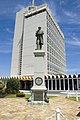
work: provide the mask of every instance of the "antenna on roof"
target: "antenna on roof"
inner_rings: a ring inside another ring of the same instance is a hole
[[[34,6],[34,0],[32,0],[32,6]]]
[[[34,10],[35,6],[34,5],[34,0],[32,0],[32,4],[31,7],[30,5],[28,9],[30,10]]]

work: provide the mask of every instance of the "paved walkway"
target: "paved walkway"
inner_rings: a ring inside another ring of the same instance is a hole
[[[53,114],[58,107],[64,115],[67,116],[68,120],[76,120],[76,115],[78,112],[78,107],[80,107],[80,102],[73,101],[65,99],[65,97],[59,96],[61,97],[57,97],[50,99],[50,101],[48,105],[31,105],[27,103],[26,99],[22,98],[1,98],[0,101],[0,120],[46,120],[46,118]],[[51,120],[55,120],[55,117],[51,118],[53,119],[49,119]],[[61,116],[61,120],[63,120],[62,118]]]

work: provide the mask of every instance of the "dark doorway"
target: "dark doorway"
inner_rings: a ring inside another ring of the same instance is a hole
[[[27,80],[26,83],[26,90],[30,90],[32,86],[32,82]]]
[[[74,90],[77,90],[77,79],[73,79],[74,83],[73,81],[74,85]]]
[[[69,79],[69,89],[72,90],[72,79]]]
[[[51,80],[49,80],[49,90],[51,90]]]
[[[57,80],[57,90],[59,90],[59,80]]]
[[[65,79],[65,90],[68,90],[68,79]]]
[[[55,90],[55,80],[53,80],[53,90]]]
[[[64,90],[64,86],[63,79],[61,79],[61,90]]]
[[[25,85],[24,81],[20,81],[20,89],[23,90],[24,90]]]
[[[23,90],[30,90],[33,85],[33,81],[28,80],[24,81],[21,80],[20,83],[20,89]]]
[[[78,88],[80,91],[80,79],[78,79]]]

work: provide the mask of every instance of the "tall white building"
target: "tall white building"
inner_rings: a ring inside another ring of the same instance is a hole
[[[34,6],[34,4],[31,5],[33,6],[28,6],[28,7],[23,9],[18,12],[17,11],[16,18],[15,28],[14,37],[13,46],[12,57],[11,72],[11,76],[22,75],[22,76],[27,75],[34,75],[34,57],[33,52],[36,47],[36,39],[35,34],[39,26],[40,27],[41,27],[44,32],[44,41],[43,50],[44,50],[46,54],[45,55],[44,61],[45,67],[44,72],[45,70],[45,75],[63,74],[67,73],[66,72],[66,66],[65,51],[64,36],[58,25],[52,16],[51,12],[47,6],[48,5],[44,4],[40,6]]]

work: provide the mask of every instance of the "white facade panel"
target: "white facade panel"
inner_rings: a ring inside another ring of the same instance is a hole
[[[14,76],[18,74],[19,64],[19,52],[20,40],[22,39],[22,35],[23,23],[23,14],[20,12],[21,13],[17,13],[16,16],[15,30],[14,35],[13,46],[12,57],[11,70],[11,76]]]
[[[21,74],[23,75],[27,74],[26,75],[30,74],[34,74],[34,57],[33,53],[36,48],[36,39],[35,34],[39,26],[41,27],[44,32],[44,44],[46,40],[46,28],[45,30],[46,26],[46,12],[41,12],[43,13],[40,13],[34,16],[28,17],[30,18],[25,18],[25,24],[24,31],[23,46],[22,61],[22,70]],[[44,46],[43,49],[45,49],[46,50]],[[44,45],[45,47],[45,44]]]

